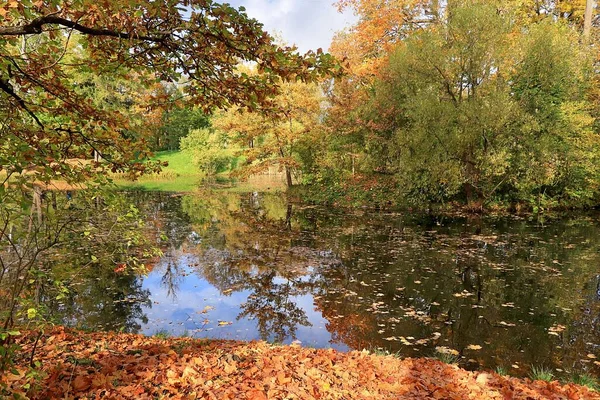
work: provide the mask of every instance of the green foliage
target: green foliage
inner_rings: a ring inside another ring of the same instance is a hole
[[[537,367],[532,365],[531,370],[529,376],[532,380],[539,380],[551,382],[554,378],[554,374],[551,371],[551,370],[542,366]]]
[[[542,209],[547,201],[559,201],[568,205],[575,204],[585,205],[592,204],[598,192],[598,157],[600,149],[597,135],[593,130],[594,119],[591,114],[592,107],[586,98],[590,62],[577,44],[578,37],[567,26],[546,22],[531,28],[520,44],[524,53],[514,75],[512,88],[522,114],[517,145],[513,154],[514,175],[511,180],[512,185],[522,198],[527,195],[536,197],[534,204]]]
[[[192,130],[189,135],[181,139],[181,150],[190,152],[193,156],[193,161],[204,174],[213,175],[230,170],[234,170],[238,163],[238,157],[239,149],[232,144],[227,134],[223,132],[205,128],[201,129]]]
[[[444,15],[422,29],[413,31],[398,43],[366,92],[367,100],[347,115],[330,114],[328,123],[347,128],[348,121],[356,121],[352,131],[323,136],[326,151],[318,156],[322,167],[320,173],[312,169],[308,182],[322,187],[320,176],[335,176],[348,183],[358,173],[379,178],[376,173],[394,176],[403,203],[419,206],[435,203],[459,202],[479,209],[491,204],[527,203],[535,212],[552,208],[595,205],[600,197],[600,139],[594,126],[596,110],[591,99],[593,80],[592,60],[578,33],[565,20],[549,18],[523,19],[521,5],[477,0],[460,0],[453,3]],[[335,104],[344,93],[334,89],[330,100]]]
[[[171,335],[168,330],[164,329],[160,329],[162,330],[158,330],[152,335],[155,337],[161,339],[167,339],[171,337]]]
[[[596,391],[600,391],[600,384],[598,381],[598,379],[588,373],[576,373],[569,377],[567,381],[574,383],[578,385],[585,386],[592,390]]]
[[[197,108],[180,108],[178,107],[163,114],[163,121],[161,126],[158,131],[156,136],[153,140],[153,148],[158,151],[165,150],[176,150],[180,149],[181,140],[190,134],[190,132],[207,128],[210,124],[208,117],[203,111]]]

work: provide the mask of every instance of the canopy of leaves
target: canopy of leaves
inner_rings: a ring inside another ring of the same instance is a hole
[[[208,0],[173,0],[150,2],[140,0],[116,1],[91,1],[87,0],[59,1],[10,0],[0,5],[0,106],[2,121],[0,128],[0,168],[18,174],[32,166],[38,168],[38,178],[44,180],[59,176],[64,179],[77,180],[91,176],[95,170],[91,165],[75,166],[65,160],[86,158],[94,150],[101,154],[112,170],[143,170],[140,161],[146,158],[145,138],[131,133],[129,119],[123,110],[98,107],[85,91],[76,90],[74,75],[88,74],[138,82],[147,89],[148,97],[139,106],[155,107],[165,97],[160,87],[150,88],[160,82],[184,82],[184,94],[189,104],[205,110],[232,105],[254,109],[270,107],[269,98],[277,93],[281,79],[311,80],[336,71],[337,67],[331,56],[320,52],[301,55],[292,48],[279,48],[256,20],[248,18],[244,11]],[[262,74],[253,76],[236,71],[236,65],[242,61],[254,61]]]
[[[333,54],[347,57],[349,74],[326,88],[330,102],[325,130],[328,149],[321,163],[339,172],[386,173],[395,176],[403,199],[416,204],[459,200],[480,205],[491,201],[524,202],[548,205],[591,205],[597,200],[599,176],[597,168],[598,140],[594,126],[597,113],[591,98],[596,92],[590,53],[580,36],[586,1],[542,2],[517,0],[505,2],[469,0],[443,1],[341,1],[339,6],[353,8],[361,19],[353,29],[339,35],[332,46]]]
[[[263,172],[271,167],[282,169],[286,171],[288,187],[292,185],[292,172],[299,169],[310,157],[310,148],[319,140],[313,135],[321,117],[321,92],[315,83],[287,82],[281,85],[281,91],[273,100],[273,111],[264,113],[249,112],[239,107],[234,107],[215,115],[211,122],[215,131],[209,140],[209,131],[196,131],[182,141],[187,148],[200,153],[198,157],[207,157],[210,146],[208,140],[217,141],[222,144],[211,147],[231,150],[238,149],[238,155],[242,155],[244,159],[242,167],[238,172],[242,177]],[[205,169],[212,170],[205,165]]]

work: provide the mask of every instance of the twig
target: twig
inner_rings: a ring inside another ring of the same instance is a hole
[[[40,330],[38,334],[32,350],[31,353],[29,365],[33,368],[34,366],[34,357],[36,349],[40,339],[43,334],[43,330]]]
[[[68,386],[67,391],[65,395],[65,398],[69,398],[68,397],[70,391],[71,383],[73,377],[74,371],[76,367],[77,363],[75,362],[73,365],[73,366],[70,377],[68,382]]]

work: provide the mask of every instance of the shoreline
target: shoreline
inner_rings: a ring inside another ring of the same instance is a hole
[[[119,333],[87,333],[62,327],[57,327],[44,333],[37,344],[33,359],[40,367],[34,375],[29,367],[31,349],[35,346],[36,332],[27,332],[18,338],[22,349],[17,355],[15,365],[18,376],[8,371],[0,380],[10,392],[32,399],[61,398],[102,398],[146,399],[163,398],[186,399],[208,398],[216,399],[432,399],[600,399],[600,394],[582,386],[509,377],[490,372],[473,372],[433,359],[403,359],[362,351],[340,352],[330,349],[305,348],[295,345],[278,346],[262,342],[248,342],[183,338],[161,338]]]

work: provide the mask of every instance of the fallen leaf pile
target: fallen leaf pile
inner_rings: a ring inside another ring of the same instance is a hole
[[[155,399],[159,398],[192,399],[461,399],[600,399],[600,395],[580,386],[505,377],[492,373],[471,372],[431,359],[400,359],[357,351],[344,353],[328,349],[314,349],[297,346],[276,346],[261,342],[210,341],[187,338],[164,339],[128,334],[100,333],[85,333],[59,327],[43,336],[37,346],[35,359],[41,363],[42,379],[27,392],[23,387],[33,379],[27,373],[29,360],[25,351],[31,350],[35,339],[33,334],[20,339],[25,352],[22,360],[17,360],[18,375],[7,373],[0,380],[8,389],[35,399]]]

